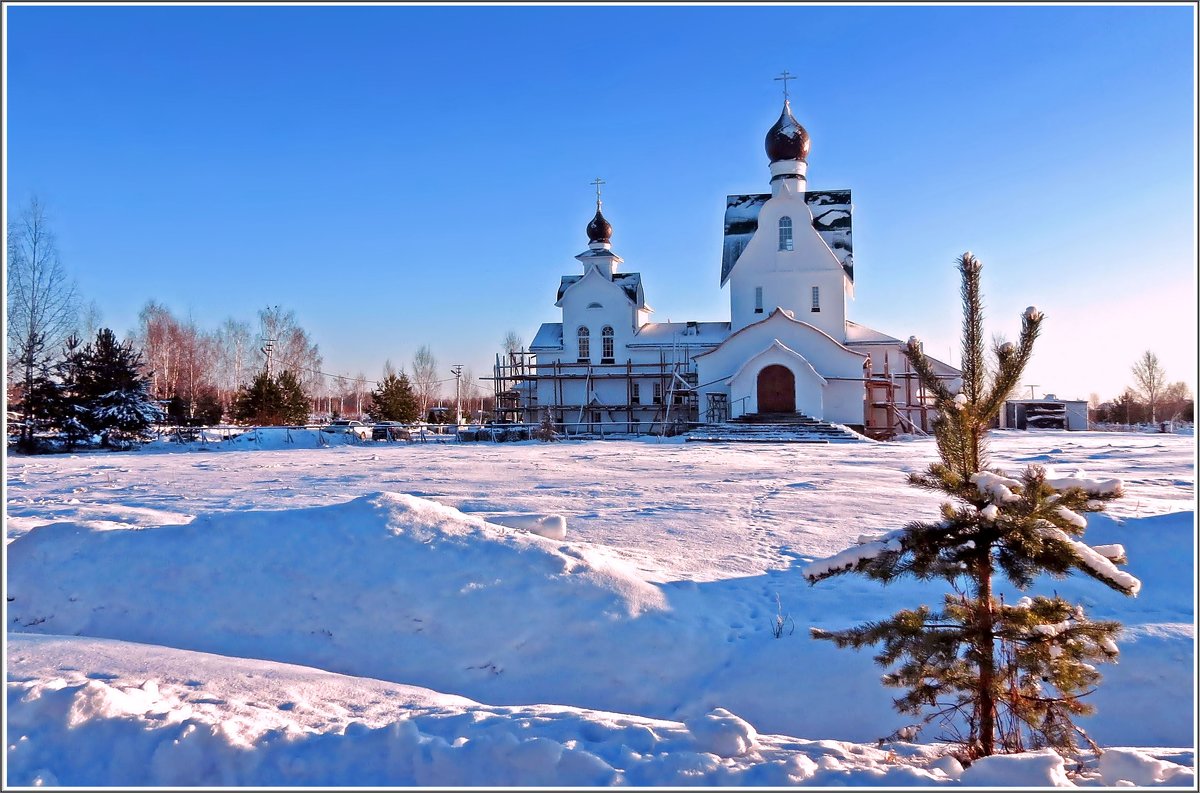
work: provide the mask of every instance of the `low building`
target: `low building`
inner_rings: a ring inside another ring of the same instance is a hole
[[[1053,429],[1071,431],[1083,431],[1089,429],[1088,404],[1087,400],[1059,400],[1052,394],[1048,394],[1041,398],[1033,399],[1011,399],[1006,401],[999,417],[999,427],[1007,429],[1027,430],[1032,429]]]

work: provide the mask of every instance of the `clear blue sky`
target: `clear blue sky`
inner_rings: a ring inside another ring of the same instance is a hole
[[[780,70],[802,76],[791,84],[794,111],[813,137],[808,176],[813,189],[853,189],[857,294],[849,317],[900,338],[918,334],[929,352],[958,362],[959,305],[954,257],[970,249],[983,261],[989,332],[1016,336],[1019,312],[1035,303],[1049,316],[1026,382],[1062,397],[1115,396],[1130,380],[1129,367],[1144,349],[1156,350],[1170,377],[1196,386],[1195,13],[1192,7],[50,7],[7,6],[7,193],[10,211],[35,193],[49,206],[65,264],[119,335],[134,330],[140,308],[151,298],[211,329],[230,316],[250,321],[268,304],[291,309],[321,348],[328,371],[377,377],[386,358],[406,366],[419,345],[429,343],[444,369],[458,362],[484,376],[508,329],[530,341],[540,323],[559,319],[553,304],[559,276],[578,272],[596,175],[605,179],[605,209],[625,271],[640,271],[656,320],[729,320],[728,291],[718,288],[725,195],[768,190],[762,139],[781,109]]]

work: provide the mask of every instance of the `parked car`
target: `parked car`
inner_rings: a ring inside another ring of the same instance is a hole
[[[387,440],[392,441],[405,439],[409,439],[409,430],[403,423],[392,421],[380,421],[373,425],[371,436],[373,440]]]
[[[334,420],[320,430],[323,432],[342,434],[350,434],[352,433],[365,438],[370,430],[368,426],[361,421],[353,420]]]

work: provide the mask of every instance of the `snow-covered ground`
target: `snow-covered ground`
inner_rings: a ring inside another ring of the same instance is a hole
[[[673,439],[554,443],[319,443],[315,431],[261,436],[185,446],[164,441],[135,453],[8,457],[6,491],[7,785],[16,785],[860,785],[1195,785],[1195,444],[1192,436],[1105,433],[993,432],[993,463],[1014,473],[1027,462],[1126,482],[1126,495],[1104,516],[1089,516],[1088,543],[1121,543],[1144,587],[1134,600],[1085,579],[1039,580],[1033,588],[1082,601],[1091,616],[1124,622],[1120,664],[1101,667],[1105,680],[1091,700],[1099,712],[1079,722],[1107,751],[1077,767],[1045,752],[983,760],[963,771],[931,725],[912,744],[877,741],[914,720],[896,714],[871,657],[810,639],[809,627],[840,628],[940,599],[944,586],[906,581],[883,587],[850,575],[809,587],[802,566],[913,518],[935,516],[938,498],[905,485],[905,473],[925,467],[937,453],[931,440],[839,445],[686,444]]]

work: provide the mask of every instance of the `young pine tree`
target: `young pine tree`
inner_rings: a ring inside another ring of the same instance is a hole
[[[899,711],[938,721],[963,744],[963,760],[1047,746],[1067,755],[1077,752],[1076,734],[1091,742],[1071,719],[1093,710],[1081,700],[1101,679],[1091,663],[1116,660],[1118,622],[1089,620],[1081,607],[1056,596],[1023,597],[1010,605],[994,593],[994,579],[1001,576],[1023,591],[1042,573],[1061,578],[1077,570],[1126,595],[1137,595],[1141,582],[1114,566],[1126,562],[1121,546],[1091,547],[1079,541],[1087,525],[1083,513],[1098,512],[1121,493],[1121,482],[1054,477],[1038,466],[1029,466],[1016,479],[989,465],[986,440],[989,424],[1019,381],[1041,327],[1042,314],[1032,307],[1024,312],[1018,344],[995,343],[993,369],[985,364],[979,262],[968,252],[959,259],[963,299],[962,390],[955,395],[938,378],[914,337],[904,354],[936,400],[935,437],[940,460],[909,479],[913,486],[946,494],[939,521],[912,521],[902,528],[807,566],[804,574],[811,583],[852,571],[886,583],[902,576],[946,580],[954,589],[938,612],[925,605],[841,632],[813,629],[813,637],[856,649],[877,644],[876,662],[889,670],[883,684],[908,690],[894,702]]]

